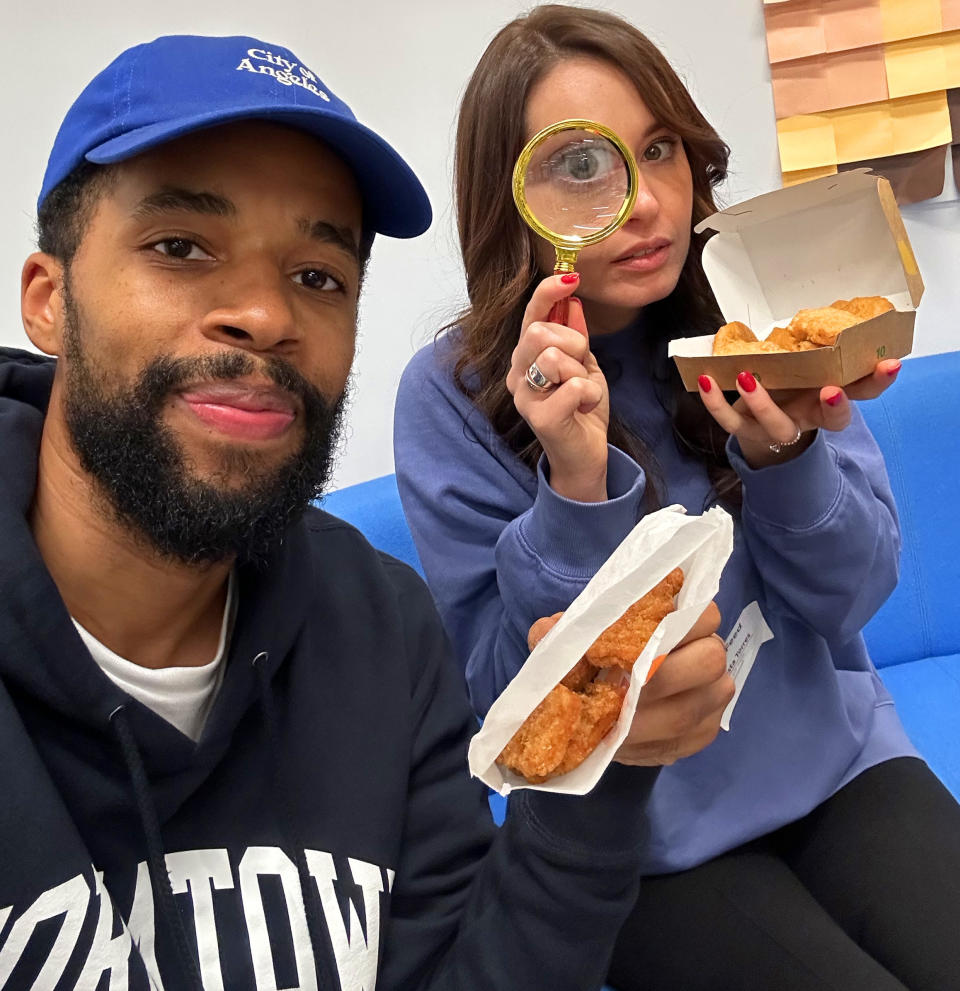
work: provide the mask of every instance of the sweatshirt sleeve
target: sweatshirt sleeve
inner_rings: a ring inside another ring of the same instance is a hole
[[[855,404],[850,426],[838,433],[821,431],[808,449],[787,463],[755,470],[747,465],[734,438],[728,444],[729,459],[742,480],[744,497],[742,519],[744,536],[768,592],[825,639],[846,642],[858,633],[893,590],[898,578],[900,542],[899,522],[882,455]]]
[[[611,447],[608,470],[608,502],[595,504],[580,503],[561,497],[550,488],[543,461],[535,477],[504,444],[487,421],[444,373],[438,345],[421,350],[405,371],[398,391],[394,430],[396,475],[401,500],[428,582],[466,678],[474,708],[483,715],[527,657],[526,635],[534,620],[566,608],[640,518],[645,482],[643,470],[629,457]]]
[[[419,585],[404,596],[408,655],[420,670],[412,689],[410,720],[415,730],[401,855],[394,883],[379,987],[392,991],[515,991],[522,988],[549,988],[553,991],[593,991],[603,983],[616,935],[637,897],[640,869],[639,853],[647,834],[645,803],[658,771],[613,765],[591,794],[579,798],[521,791],[511,797],[504,827],[492,826],[484,786],[468,777],[466,752],[477,725],[426,591]]]

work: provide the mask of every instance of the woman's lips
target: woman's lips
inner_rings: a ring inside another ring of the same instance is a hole
[[[659,239],[647,245],[640,245],[616,259],[613,263],[616,267],[636,272],[649,272],[658,269],[668,260],[671,242]]]
[[[246,388],[231,384],[218,384],[207,387],[195,388],[181,393],[180,398],[201,422],[230,437],[247,440],[270,440],[281,436],[294,421],[296,414],[294,406],[287,394],[276,389]]]

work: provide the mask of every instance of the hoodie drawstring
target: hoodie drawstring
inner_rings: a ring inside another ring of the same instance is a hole
[[[166,866],[158,814],[153,803],[148,780],[140,752],[123,706],[118,706],[110,715],[109,719],[118,739],[132,786],[142,829],[146,840],[148,869],[153,889],[159,896],[161,912],[176,948],[181,972],[181,986],[185,989],[204,990],[196,959],[191,951],[182,918],[174,896]]]
[[[254,657],[252,664],[258,675],[261,689],[260,700],[274,772],[271,778],[282,818],[280,825],[288,834],[288,844],[292,849],[297,868],[306,916],[308,933],[316,966],[319,991],[335,986],[327,973],[327,954],[322,952],[326,944],[321,918],[321,908],[318,895],[307,865],[304,846],[297,833],[292,802],[282,774],[283,763],[280,758],[279,734],[270,675],[267,669],[268,652],[261,652]]]

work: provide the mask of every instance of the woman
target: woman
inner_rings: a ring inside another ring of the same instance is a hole
[[[474,705],[482,715],[526,658],[524,633],[534,618],[565,608],[644,512],[676,502],[697,513],[719,501],[735,514],[737,539],[717,597],[727,633],[746,604],[757,600],[772,633],[744,687],[728,734],[662,772],[650,802],[651,835],[641,896],[611,964],[610,981],[620,989],[835,989],[873,991],[960,988],[960,956],[954,932],[960,903],[960,808],[917,756],[868,657],[860,630],[896,584],[899,543],[897,520],[881,456],[851,399],[873,398],[894,382],[900,362],[881,361],[872,375],[849,386],[769,395],[745,367],[732,404],[706,375],[697,394],[686,394],[666,354],[667,339],[712,332],[722,321],[703,273],[695,224],[715,210],[711,189],[725,177],[728,152],[659,51],[636,29],[608,13],[544,5],[502,29],[481,59],[464,96],[457,135],[456,178],[458,220],[470,305],[455,324],[414,358],[400,383],[394,449],[401,496],[429,581],[462,662]],[[617,235],[581,253],[576,275],[552,277],[553,250],[527,233],[511,202],[509,172],[524,142],[549,122],[581,116],[608,124],[635,150],[641,178],[636,208]],[[567,327],[546,322],[552,303],[575,293]],[[626,761],[670,764],[677,755],[651,750],[620,755]]]

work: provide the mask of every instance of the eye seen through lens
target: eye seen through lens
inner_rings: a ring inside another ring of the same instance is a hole
[[[534,151],[524,176],[524,196],[530,210],[539,223],[563,238],[584,237],[604,229],[613,222],[628,195],[630,187],[629,170],[623,157],[615,145],[600,135],[585,130],[571,129],[552,134]]]

